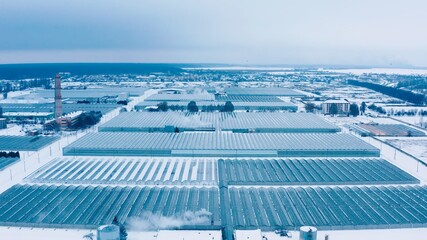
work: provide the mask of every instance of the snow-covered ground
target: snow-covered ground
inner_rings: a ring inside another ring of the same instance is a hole
[[[427,137],[408,137],[392,138],[386,137],[388,138],[380,138],[387,142],[400,149],[411,154],[427,163]]]
[[[327,234],[330,240],[376,240],[380,239],[395,240],[425,240],[427,235],[427,228],[413,228],[411,229],[391,229],[369,230],[350,230],[328,231],[318,231],[316,239],[323,240]],[[80,229],[60,229],[38,228],[0,227],[0,238],[3,240],[72,240],[86,239],[82,236],[92,233],[94,234],[94,239],[96,239],[96,230]],[[214,240],[221,240],[221,232],[217,230],[203,231],[167,230],[158,232],[140,232],[128,231],[128,240]],[[264,235],[269,240],[299,240],[299,231],[291,231],[292,238],[282,237],[273,232],[262,232],[263,237]]]
[[[4,129],[0,129],[0,135],[18,136],[23,136],[25,135],[25,131],[23,131],[22,127],[18,125],[10,124],[8,124],[8,127]]]

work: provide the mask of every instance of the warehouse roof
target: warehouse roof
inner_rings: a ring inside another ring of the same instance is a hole
[[[54,112],[54,103],[27,103],[29,104],[21,103],[4,103],[0,104],[4,112]],[[122,106],[122,105],[106,103],[96,104],[87,104],[67,103],[63,103],[63,112],[66,113],[73,112],[78,110],[87,111],[100,111],[104,114],[114,109]]]
[[[219,160],[219,171],[225,171],[223,176],[227,175],[227,181],[229,185],[337,185],[388,184],[418,184],[419,180],[385,160],[376,158],[324,158],[318,159],[314,158],[307,158],[303,159],[275,159],[267,160],[263,159],[239,160],[235,159]]]
[[[210,159],[167,158],[163,159],[132,158],[102,157],[62,157],[50,162],[26,178],[36,183],[63,183],[86,184],[127,184],[150,185],[217,185],[217,161]]]
[[[301,97],[305,96],[305,94],[291,89],[285,88],[244,88],[232,87],[230,88],[226,88],[224,91],[229,95],[261,95],[282,96],[297,97]]]
[[[186,102],[193,101],[214,101],[215,99],[214,95],[212,94],[154,94],[156,95],[152,95],[145,99],[145,101],[188,101]]]
[[[277,108],[284,107],[295,107],[297,106],[289,102],[232,102],[232,104],[236,107],[279,107]],[[216,101],[196,101],[196,103],[199,107],[202,106],[211,106],[224,105],[225,103],[226,102]],[[145,101],[137,104],[136,106],[140,106],[143,107],[156,105],[162,102],[158,101]],[[189,101],[178,101],[174,102],[168,102],[168,105],[173,105],[182,106],[186,107],[188,105]]]
[[[50,144],[59,139],[59,137],[47,136],[0,136],[0,150],[13,151],[36,151]]]
[[[143,156],[151,156],[155,155],[166,156],[302,156],[379,156],[379,150],[360,139],[349,134],[315,133],[254,133],[250,134],[242,133],[210,132],[157,133],[123,132],[99,132],[97,133],[90,133],[64,148],[64,155],[97,155],[130,156],[134,155]]]
[[[107,96],[117,96],[121,93],[126,92],[133,96],[139,96],[143,94],[148,88],[140,88],[136,87],[132,88],[128,87],[104,87],[102,88],[75,89],[66,90],[68,89],[62,89],[61,92],[63,98],[99,98]],[[54,98],[54,90],[52,89],[48,90],[44,89],[42,90],[36,90],[35,93],[39,96],[45,98]]]
[[[253,130],[256,132],[339,132],[339,128],[314,114],[306,113],[259,112],[238,112],[232,113],[210,112],[189,113],[181,112],[127,112],[119,115],[110,121],[99,127],[100,131],[141,131],[146,132],[153,131],[164,131],[166,126],[178,127],[180,131],[194,130],[199,129],[217,129],[237,131]]]
[[[245,102],[284,102],[278,97],[274,96],[270,96],[266,95],[267,96],[263,96],[241,95],[215,95],[215,99],[216,101],[220,101]]]

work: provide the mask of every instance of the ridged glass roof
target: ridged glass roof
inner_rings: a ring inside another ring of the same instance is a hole
[[[101,131],[141,131],[145,132],[154,131],[162,131],[167,126],[171,126],[180,128],[180,130],[203,129],[240,130],[249,129],[261,132],[336,132],[341,130],[338,127],[315,115],[316,114],[304,113],[261,112],[240,112],[232,113],[210,112],[189,113],[181,112],[129,112],[123,113],[98,128]]]

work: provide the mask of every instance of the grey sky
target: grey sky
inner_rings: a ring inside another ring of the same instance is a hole
[[[383,65],[388,66],[407,65],[427,67],[427,1],[357,0],[311,0],[282,0],[278,1],[226,0],[205,1],[201,0],[124,0],[120,1],[102,0],[34,0],[0,0],[0,63],[31,62],[186,62],[256,64],[333,64],[356,65]]]

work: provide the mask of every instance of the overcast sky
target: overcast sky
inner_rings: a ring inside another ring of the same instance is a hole
[[[291,0],[217,0],[213,1],[201,0],[116,0],[0,0],[0,63],[35,62],[136,62],[209,63],[262,64],[324,64],[402,66],[407,65],[422,67],[427,67],[427,0]]]

